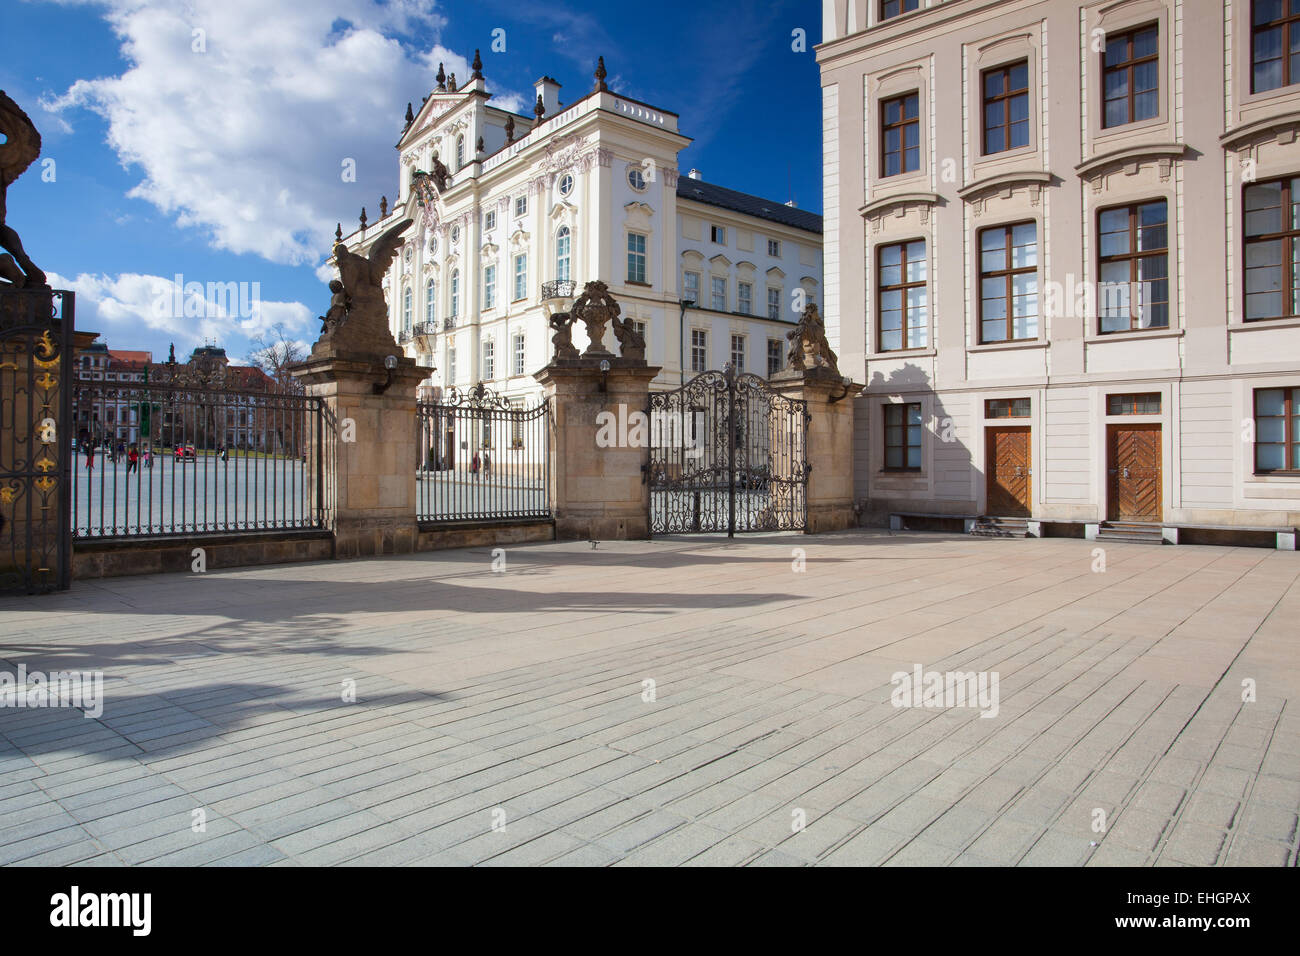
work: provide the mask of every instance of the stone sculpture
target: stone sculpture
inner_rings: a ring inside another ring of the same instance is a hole
[[[558,312],[551,315],[549,321],[550,327],[556,331],[551,340],[554,347],[553,356],[555,360],[577,360],[580,356],[572,341],[571,328],[573,320],[571,313]]]
[[[383,293],[382,282],[404,242],[402,235],[414,222],[407,219],[388,229],[375,241],[367,256],[354,253],[341,242],[334,244],[334,257],[341,279],[331,282],[331,306],[323,321],[322,335],[313,348],[313,355],[346,352],[361,358],[381,359],[399,350],[389,327],[387,305]]]
[[[609,294],[607,285],[599,279],[585,282],[583,292],[575,301],[572,307],[572,314],[575,319],[583,322],[589,339],[589,344],[583,356],[603,357],[613,354],[603,347],[603,339],[607,323],[617,319],[621,310],[616,300]]]
[[[0,278],[16,287],[48,288],[47,276],[29,258],[16,231],[5,223],[7,189],[39,156],[41,148],[41,137],[28,115],[0,89],[0,133],[3,137],[0,147],[0,247],[7,252],[0,254]]]
[[[795,329],[787,334],[787,339],[793,343],[787,357],[787,367],[800,371],[808,369],[824,369],[834,375],[839,376],[837,358],[826,338],[825,327],[815,303],[810,303],[804,310]]]
[[[633,361],[645,361],[646,344],[644,337],[637,332],[631,319],[615,317],[612,321],[613,329],[619,345],[620,356],[625,359]]]

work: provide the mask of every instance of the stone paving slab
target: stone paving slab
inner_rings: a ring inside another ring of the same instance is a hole
[[[638,865],[1296,866],[1300,840],[1300,673],[1300,556],[1258,549],[1108,544],[1106,572],[1094,573],[1094,542],[852,532],[838,535],[670,538],[647,542],[553,543],[509,547],[506,572],[493,572],[491,549],[88,582],[49,597],[0,599],[0,672],[102,671],[105,710],[96,720],[71,707],[0,708],[0,865]],[[923,672],[998,675],[997,706],[894,706],[892,676]],[[792,548],[806,551],[806,571],[793,571]]]

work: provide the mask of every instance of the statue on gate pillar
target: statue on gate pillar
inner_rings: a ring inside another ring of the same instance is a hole
[[[330,282],[331,306],[325,317],[321,317],[323,327],[321,335],[311,351],[314,358],[327,354],[345,352],[382,361],[387,355],[401,352],[389,327],[387,305],[384,298],[382,282],[404,242],[402,234],[413,222],[407,219],[390,228],[374,241],[367,256],[354,253],[341,241],[334,245],[334,257],[341,279]]]
[[[799,371],[811,369],[823,369],[838,377],[839,373],[836,356],[827,340],[824,323],[819,314],[815,303],[809,303],[801,315],[795,329],[787,334],[787,339],[793,343],[787,357],[787,368]]]
[[[48,288],[47,276],[29,258],[16,231],[5,223],[7,189],[39,156],[41,148],[41,136],[27,114],[4,92],[0,90],[0,136],[4,137],[0,145],[0,246],[5,252],[0,254],[0,279],[16,287]]]

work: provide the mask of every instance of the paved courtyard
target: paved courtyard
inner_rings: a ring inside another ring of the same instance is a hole
[[[1300,554],[1220,547],[1159,547],[1064,540],[1019,541],[918,534],[850,533],[833,536],[669,539],[652,542],[511,546],[495,571],[491,549],[79,583],[69,594],[0,600],[0,671],[103,670],[105,707],[99,720],[72,708],[0,709],[0,864],[630,864],[1295,865],[1300,801]],[[924,670],[998,672],[997,716],[969,707],[893,707],[891,674]]]

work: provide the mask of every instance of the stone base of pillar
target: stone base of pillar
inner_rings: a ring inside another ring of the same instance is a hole
[[[625,540],[649,538],[649,493],[643,470],[649,459],[649,424],[646,415],[650,382],[661,369],[636,360],[608,358],[609,370],[601,371],[599,358],[557,361],[534,375],[544,387],[552,409],[550,450],[552,481],[550,502],[557,540]]]
[[[418,532],[416,520],[416,388],[428,373],[408,358],[400,357],[392,371],[375,361],[348,355],[319,354],[319,346],[310,359],[293,369],[294,375],[305,384],[308,393],[324,400],[328,433],[320,460],[325,464],[323,509],[335,538],[334,552],[337,559],[415,552]],[[317,436],[313,428],[308,456],[309,468],[315,468]]]
[[[858,525],[854,510],[853,445],[854,395],[863,387],[821,368],[803,370],[787,369],[771,377],[769,384],[773,389],[791,399],[803,399],[807,404],[808,421],[806,440],[806,457],[811,469],[806,490],[807,510],[806,533],[819,533],[844,530]]]

